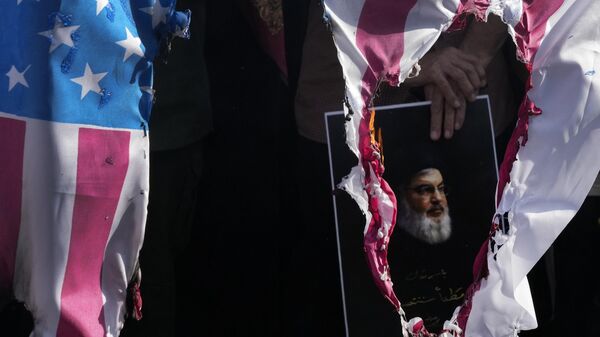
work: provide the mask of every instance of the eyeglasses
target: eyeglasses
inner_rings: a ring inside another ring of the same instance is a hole
[[[445,196],[447,196],[449,191],[448,192],[448,188],[444,185],[440,185],[436,187],[432,185],[428,184],[422,184],[420,185],[416,185],[418,186],[408,188],[408,190],[412,191],[418,194],[419,196],[424,197],[429,197],[433,195],[437,191]]]

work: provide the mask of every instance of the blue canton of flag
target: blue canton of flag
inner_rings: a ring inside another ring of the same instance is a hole
[[[0,55],[0,74],[6,74],[0,82],[0,111],[20,116],[51,121],[131,129],[141,129],[148,119],[147,104],[140,104],[140,100],[149,100],[151,95],[151,63],[158,51],[160,34],[165,34],[174,26],[183,27],[184,17],[173,12],[174,0],[99,0],[73,1],[5,0],[0,5],[0,11],[6,16],[0,25],[0,43],[2,51]]]

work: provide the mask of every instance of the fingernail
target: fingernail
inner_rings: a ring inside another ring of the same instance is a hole
[[[453,104],[454,108],[459,108],[460,106],[460,102],[457,100],[455,100]]]
[[[451,132],[449,131],[445,131],[445,138],[447,139],[451,138]]]
[[[471,100],[474,100],[472,101],[476,100],[477,96],[476,94],[472,94],[471,96]]]
[[[457,122],[456,124],[455,122],[455,130],[456,130],[460,129],[461,125],[461,124]]]
[[[432,140],[437,140],[439,137],[439,135],[437,131],[431,131],[430,136]]]

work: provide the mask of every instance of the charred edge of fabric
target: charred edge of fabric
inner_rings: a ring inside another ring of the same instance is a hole
[[[383,74],[377,74],[378,79],[376,84],[369,98],[368,107],[370,110],[374,111],[374,102],[376,98],[380,97],[381,91],[381,86],[384,82],[390,85],[394,86],[398,86],[399,72],[396,74],[391,74],[387,73]]]
[[[347,108],[348,114],[345,115],[345,121],[350,122],[354,114],[354,110],[351,105],[348,95],[348,87],[346,83],[346,79],[344,76],[344,84],[345,82],[344,90],[345,96],[344,94],[343,105]],[[333,32],[332,20],[327,14],[324,9],[324,1],[322,0],[318,3],[323,9],[323,14],[322,19],[327,28],[331,35],[331,37],[335,45],[335,36]],[[339,51],[336,46],[336,50],[337,54],[339,61]]]
[[[178,11],[174,12],[171,18],[169,23],[171,32],[173,38],[177,37],[185,39],[190,39],[191,33],[190,27],[192,14],[191,10],[187,9],[188,10]],[[182,27],[178,24],[179,20],[177,17],[182,15],[185,16],[185,23]]]
[[[172,41],[177,37],[189,39],[191,35],[190,28],[191,17],[192,13],[191,10],[175,11],[173,5],[170,7],[170,13],[167,20],[167,26],[162,28],[162,32],[159,32],[160,40],[159,53],[158,58],[162,63],[167,64],[168,62],[168,57],[172,48]],[[181,18],[184,16],[185,20]]]
[[[143,130],[143,136],[144,138],[147,137],[147,126],[145,121],[142,121],[140,125],[140,128],[144,129]]]
[[[529,97],[529,91],[533,88],[532,77],[532,63],[527,63],[526,68],[529,74],[525,89],[525,93],[519,108],[517,124],[507,146],[503,160],[499,171],[499,183],[497,191],[497,195],[498,205],[500,202],[505,188],[510,182],[510,175],[513,166],[517,160],[517,155],[520,148],[526,145],[528,138],[528,134],[529,118],[532,116],[540,115],[542,112]]]
[[[502,231],[503,234],[508,235],[509,231],[510,231],[509,212],[505,212],[505,213],[501,215],[499,214],[497,215],[498,221],[501,227]]]
[[[162,32],[157,33],[157,34],[159,41],[159,50],[157,59],[162,63],[165,64],[169,63],[168,62],[168,57],[170,53],[172,48],[171,44],[173,37],[170,33],[166,33],[166,35],[163,30]],[[169,11],[172,15],[173,8],[171,7]]]
[[[347,108],[349,116],[354,114],[354,112],[351,106],[347,95],[344,96],[343,105]]]
[[[126,318],[131,317],[138,321],[142,319],[142,308],[143,304],[140,287],[141,283],[141,271],[138,260],[134,269],[133,275],[129,283],[127,288],[126,303]]]
[[[323,10],[323,15],[322,19],[327,28],[330,32],[333,32],[332,21],[325,11],[325,9],[324,0],[320,0],[319,2],[318,0],[318,4]]]

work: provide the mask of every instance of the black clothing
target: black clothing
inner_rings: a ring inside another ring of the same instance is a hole
[[[197,322],[187,319],[196,309],[197,299],[193,296],[202,284],[195,272],[198,268],[189,267],[202,264],[201,260],[191,258],[189,244],[193,229],[198,226],[197,219],[199,205],[198,201],[203,162],[202,153],[202,142],[197,142],[182,148],[168,151],[154,151],[150,157],[150,186],[151,190],[144,243],[140,253],[140,265],[142,273],[141,292],[143,300],[142,317],[140,322],[128,319],[121,337],[141,337],[154,336],[158,337],[181,336],[191,329],[195,329]]]
[[[144,241],[140,254],[140,266],[142,274],[141,293],[143,301],[142,320],[138,322],[129,317],[121,334],[122,337],[164,337],[181,336],[191,329],[196,327],[197,323],[190,319],[196,310],[202,282],[192,265],[201,265],[203,261],[192,254],[197,239],[191,239],[201,225],[198,215],[203,211],[199,202],[203,165],[203,140],[212,128],[208,78],[204,57],[204,44],[206,13],[205,1],[179,0],[178,8],[192,10],[191,40],[175,39],[166,64],[156,61],[155,95],[156,103],[152,110],[150,126],[150,190],[148,212]]]
[[[212,119],[207,71],[204,56],[206,13],[205,0],[178,0],[178,7],[182,9],[190,9],[192,13],[192,19],[190,27],[190,39],[173,39],[171,51],[167,57],[167,63],[157,60],[155,64],[155,104],[152,110],[150,122],[151,138],[151,151],[177,149],[198,141],[207,135],[212,128]]]
[[[213,286],[208,291],[214,294],[214,302],[206,306],[211,319],[202,336],[281,336],[279,323],[280,305],[278,297],[280,286],[279,268],[283,263],[283,252],[289,238],[288,233],[294,219],[287,210],[294,206],[290,200],[294,195],[289,186],[292,182],[290,162],[294,131],[293,116],[288,108],[289,97],[285,81],[276,64],[261,47],[248,19],[248,7],[241,6],[237,1],[211,1],[207,7],[207,34],[206,57],[209,74],[214,117],[214,131],[208,139],[206,157],[206,188],[203,192],[207,210],[202,219],[211,242],[211,263],[202,270]]]

